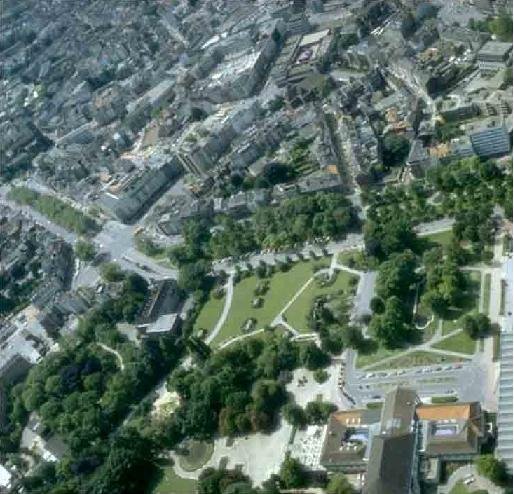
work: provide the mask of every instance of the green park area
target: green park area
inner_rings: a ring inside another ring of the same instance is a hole
[[[328,260],[317,260],[315,261],[301,261],[294,264],[286,272],[276,271],[270,278],[259,278],[255,275],[251,275],[238,282],[234,287],[234,293],[227,319],[220,332],[211,344],[216,346],[229,339],[244,334],[243,329],[249,318],[255,321],[252,326],[253,330],[259,329],[268,326],[307,281],[313,276],[313,268],[318,267],[328,267]],[[258,285],[268,281],[268,287],[266,292],[259,296],[254,293]],[[254,302],[257,298],[261,299],[259,306],[255,306]]]
[[[491,287],[492,277],[490,273],[486,273],[484,277],[483,298],[483,313],[487,315],[489,314],[490,310],[491,291]]]
[[[357,281],[358,277],[346,271],[335,271],[335,280],[323,286],[318,279],[314,278],[298,297],[285,313],[286,321],[299,332],[310,332],[308,325],[309,315],[315,298],[324,295],[340,295],[340,297],[348,298],[351,294],[350,287],[353,279]]]
[[[203,306],[194,325],[195,332],[202,330],[209,332],[213,329],[222,313],[225,302],[225,295],[217,299],[212,291],[208,300]]]
[[[366,257],[364,251],[360,250],[349,250],[338,253],[338,263],[341,265],[346,266],[352,269],[363,271],[370,269],[376,268],[376,266],[373,266],[373,260]]]
[[[168,465],[162,468],[161,468],[154,482],[154,485],[150,492],[153,494],[193,494],[196,490],[196,486],[197,482],[195,480],[187,479],[180,477],[176,474],[172,465]]]
[[[426,351],[414,351],[405,354],[381,364],[371,367],[370,370],[382,370],[407,368],[412,367],[452,363],[461,362],[465,360],[465,359],[448,355],[443,355],[438,353],[434,353]]]

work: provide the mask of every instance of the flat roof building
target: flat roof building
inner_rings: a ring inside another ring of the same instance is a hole
[[[477,57],[479,68],[482,73],[493,73],[501,69],[506,67],[508,61],[511,56],[512,48],[512,43],[493,41],[489,41],[479,50]]]
[[[507,119],[500,117],[489,117],[489,118],[466,125],[466,132],[469,136],[475,153],[480,157],[495,157],[502,156],[509,153],[511,148],[511,138],[509,134],[511,132],[512,122],[509,130],[508,126]]]

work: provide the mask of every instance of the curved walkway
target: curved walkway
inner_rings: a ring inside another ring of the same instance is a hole
[[[97,343],[98,347],[99,346],[107,352],[113,354],[117,359],[119,363],[120,368],[122,371],[126,368],[125,367],[122,356],[121,355],[117,350],[113,349],[102,343]]]
[[[206,343],[209,344],[215,339],[221,330],[228,316],[232,303],[234,288],[234,284],[233,280],[234,276],[234,273],[230,273],[229,277],[225,286],[227,291],[226,296],[225,302],[222,313],[215,326],[213,330],[206,339]]]

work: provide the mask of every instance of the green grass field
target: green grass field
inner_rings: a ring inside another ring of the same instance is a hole
[[[476,349],[476,341],[472,340],[464,331],[460,331],[456,334],[443,339],[439,342],[433,345],[433,348],[444,350],[452,351],[471,355],[475,353]]]
[[[323,263],[322,259],[305,262],[301,261],[293,265],[288,272],[277,272],[269,279],[269,289],[263,297],[265,301],[261,307],[253,308],[252,303],[255,297],[254,290],[260,280],[255,275],[242,279],[234,288],[234,294],[231,306],[226,322],[217,337],[213,340],[212,345],[216,346],[228,339],[243,334],[241,329],[247,319],[252,318],[256,319],[255,329],[259,329],[271,323],[278,314],[295,294],[313,275],[312,267]]]
[[[190,440],[186,447],[188,451],[185,455],[180,454],[179,463],[183,470],[190,472],[197,470],[205,465],[211,457],[214,449],[214,446],[212,442]]]
[[[225,295],[221,299],[217,299],[211,294],[208,301],[204,305],[201,310],[199,315],[194,325],[195,332],[201,329],[206,329],[209,333],[213,328],[221,315],[225,302]]]
[[[450,228],[449,230],[429,235],[425,236],[421,236],[420,238],[433,244],[438,244],[444,247],[450,244],[453,238],[453,232]]]
[[[195,480],[185,479],[176,475],[172,466],[167,466],[163,468],[162,467],[160,479],[151,492],[154,494],[195,494],[197,482]]]
[[[486,273],[484,278],[484,282],[483,303],[483,313],[487,315],[489,314],[490,310],[491,287],[491,284],[492,278],[490,273]]]
[[[360,368],[372,365],[378,363],[383,360],[387,358],[396,356],[402,353],[406,349],[395,349],[393,350],[387,349],[380,345],[373,351],[368,353],[359,351],[356,361],[356,367]],[[384,364],[385,367],[389,364]]]
[[[428,365],[432,365],[444,363],[463,362],[465,359],[448,355],[444,355],[423,351],[415,351],[408,354],[400,356],[382,365],[379,363],[375,366],[371,367],[370,370],[377,370],[396,369],[405,368]]]
[[[344,295],[340,296],[345,297],[349,295],[350,280],[358,277],[345,271],[338,271],[336,280],[332,285],[324,287],[320,287],[314,279],[299,296],[286,312],[285,314],[287,322],[300,332],[310,332],[308,325],[308,317],[315,297],[322,295],[335,294],[340,291],[344,291]]]

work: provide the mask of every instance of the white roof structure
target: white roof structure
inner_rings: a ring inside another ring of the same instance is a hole
[[[0,464],[0,487],[5,488],[9,488],[11,487],[11,483],[12,475],[4,466]]]
[[[513,262],[510,258],[505,264],[505,268],[504,281],[506,285],[505,302],[505,315],[501,330],[500,341],[500,349],[501,353],[500,370],[499,397],[497,427],[498,425],[498,441],[496,454],[504,461],[511,472],[513,467],[513,429],[512,418],[513,396],[513,328],[512,321],[513,271]]]

